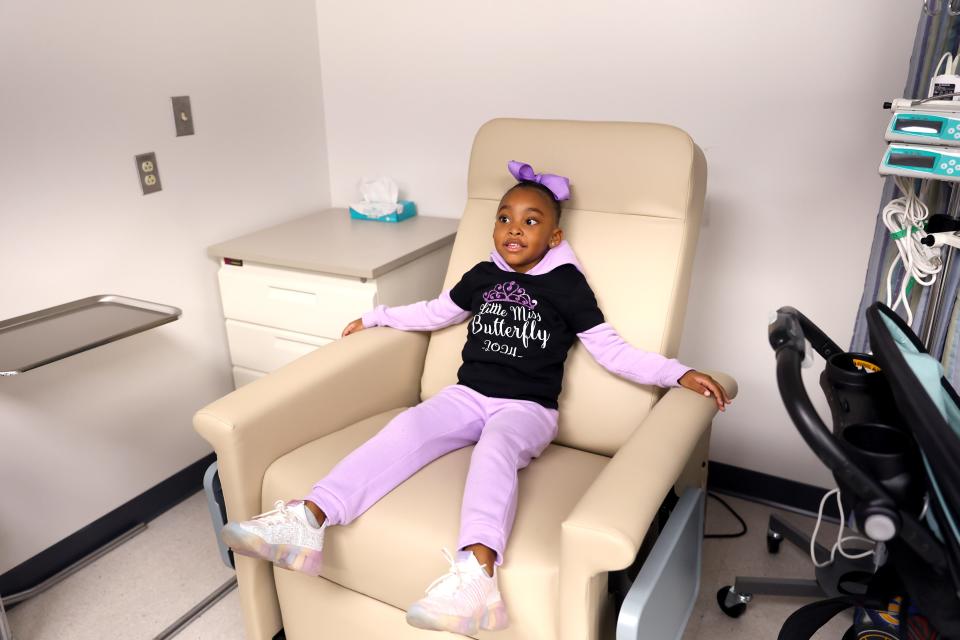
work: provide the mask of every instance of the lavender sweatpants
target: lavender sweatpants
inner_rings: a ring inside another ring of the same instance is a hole
[[[496,551],[499,566],[514,520],[517,501],[518,471],[541,453],[556,435],[558,412],[531,401],[487,397],[465,386],[452,384],[425,401],[395,416],[382,430],[339,462],[313,489],[307,497],[324,511],[330,524],[348,524],[386,494],[428,463],[451,451],[476,443],[471,459],[462,502],[458,549],[479,542]]]

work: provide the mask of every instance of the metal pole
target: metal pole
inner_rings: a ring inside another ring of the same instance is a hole
[[[29,589],[3,597],[3,601],[8,605],[16,604],[40,594],[114,549],[146,529],[147,525],[143,523],[139,523],[116,538],[35,586]]]
[[[227,595],[231,591],[237,587],[237,578],[233,577],[219,587],[212,593],[156,636],[153,640],[166,640],[175,636],[197,618]]]
[[[3,604],[2,598],[0,598],[0,640],[13,640],[13,636],[9,624]]]
[[[943,306],[943,292],[947,274],[949,273],[955,252],[952,247],[946,247],[943,257],[943,267],[934,284],[934,289],[931,293],[931,302],[925,314],[921,339],[929,352],[935,352],[935,346],[931,344],[931,340],[938,316]],[[946,213],[953,219],[960,218],[960,189],[951,184],[951,192]]]
[[[0,640],[13,640],[13,636],[5,610],[4,603],[11,605],[24,601],[47,590],[141,532],[147,528],[146,523],[139,523],[121,535],[35,586],[29,589],[0,598]]]

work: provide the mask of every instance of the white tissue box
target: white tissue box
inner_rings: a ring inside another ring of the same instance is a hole
[[[399,222],[416,215],[417,211],[415,202],[406,200],[399,200],[394,211],[380,215],[375,215],[362,212],[358,210],[353,206],[349,207],[350,217],[354,219],[371,220],[385,222]]]

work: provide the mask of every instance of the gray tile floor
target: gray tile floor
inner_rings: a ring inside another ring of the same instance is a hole
[[[705,539],[700,592],[683,640],[748,639],[776,639],[783,621],[794,611],[809,600],[769,596],[756,596],[741,617],[734,619],[721,612],[716,602],[716,592],[723,586],[732,584],[737,575],[795,578],[813,578],[813,568],[809,555],[786,542],[782,543],[780,552],[775,555],[768,554],[766,547],[767,521],[771,512],[777,513],[803,529],[811,532],[816,520],[755,503],[722,496],[747,522],[748,534],[738,539]],[[707,533],[735,532],[739,525],[719,503],[708,497],[706,525]],[[814,640],[839,640],[852,622],[852,615],[840,615],[813,636]],[[820,542],[829,548],[836,536],[837,526],[824,522],[819,535]]]
[[[15,640],[100,640],[107,638],[138,640],[152,638],[231,577],[233,573],[219,559],[204,496],[198,493],[152,521],[145,531],[39,596],[22,603],[8,613]],[[177,640],[239,640],[243,638],[239,602],[234,591],[177,636]]]
[[[198,493],[153,521],[144,532],[41,595],[16,607],[9,615],[16,640],[150,639],[229,578],[232,572],[221,563],[211,531],[208,513],[202,494]],[[715,593],[720,587],[731,583],[736,575],[808,577],[813,573],[808,556],[785,543],[777,556],[768,555],[765,546],[766,520],[772,509],[755,503],[729,498],[730,503],[746,520],[750,529],[747,537],[705,540],[704,561],[700,595],[683,640],[705,640],[741,638],[774,640],[784,619],[804,601],[796,599],[758,596],[738,620],[727,617],[716,606]],[[177,640],[242,640],[244,636],[237,594],[235,590],[177,636]],[[734,531],[738,524],[714,500],[708,500],[707,532]],[[815,636],[816,640],[838,640],[849,623],[849,617],[834,621]],[[792,514],[778,512],[809,529],[814,521]],[[821,535],[821,542],[836,534],[836,528],[826,525]]]

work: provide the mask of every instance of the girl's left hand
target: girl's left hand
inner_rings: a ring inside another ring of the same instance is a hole
[[[724,411],[727,404],[732,403],[726,391],[718,382],[708,375],[694,370],[690,370],[678,379],[678,383],[682,386],[698,393],[709,397],[712,396],[715,400],[719,411]]]

